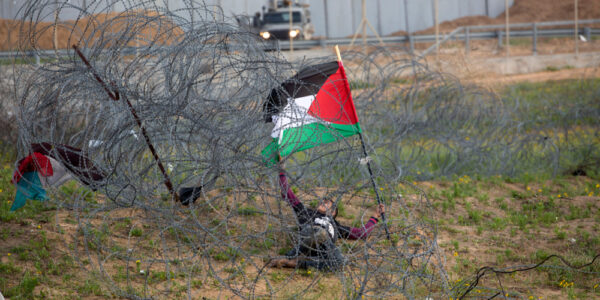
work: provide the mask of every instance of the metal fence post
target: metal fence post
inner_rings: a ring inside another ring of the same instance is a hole
[[[591,42],[592,40],[591,28],[589,27],[585,27],[584,30],[584,34],[588,42]]]
[[[503,47],[503,31],[497,31],[498,41],[498,46],[499,48]]]
[[[34,52],[34,56],[35,60],[37,66],[40,66],[41,62],[40,61],[40,57],[38,53],[36,52]]]
[[[468,27],[465,27],[465,52],[467,56],[470,52],[470,27],[466,26]]]
[[[538,30],[537,23],[534,23],[532,24],[533,28],[533,39],[532,44],[533,50],[532,48],[533,55],[537,55],[537,48]]]
[[[409,43],[410,51],[411,54],[415,52],[415,45],[413,36],[410,34],[409,33],[408,38]]]

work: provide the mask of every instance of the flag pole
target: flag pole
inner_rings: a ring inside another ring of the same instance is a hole
[[[164,183],[167,188],[169,192],[173,197],[175,201],[179,201],[179,197],[174,189],[171,181],[145,129],[142,124],[140,119],[132,105],[130,101],[126,98],[124,98],[125,101],[138,126],[139,127],[147,145],[151,152],[164,178]],[[114,101],[118,101],[120,98],[119,94],[116,90],[111,92],[108,86],[101,78],[84,55],[75,44],[73,47],[74,50],[91,72],[97,81],[101,84],[102,88],[106,91],[109,97]]]
[[[364,141],[362,133],[359,130],[358,134],[360,139],[363,152],[366,162],[368,171],[370,176],[370,180],[372,184],[376,197],[377,204],[382,205],[380,197],[374,177],[369,159]],[[391,238],[390,235],[385,218],[385,214],[381,212],[381,216],[384,227],[386,234],[387,239],[391,242]],[[338,61],[342,64],[342,59],[338,45],[335,45],[335,49]]]

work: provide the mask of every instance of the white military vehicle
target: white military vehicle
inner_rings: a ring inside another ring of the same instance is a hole
[[[280,40],[299,39],[310,40],[314,33],[314,28],[310,18],[310,12],[307,4],[300,4],[290,1],[270,1],[269,9],[265,11],[264,6],[262,17],[258,12],[254,18],[253,26],[262,38],[266,40],[272,40],[276,39]],[[292,20],[290,27],[290,15]]]

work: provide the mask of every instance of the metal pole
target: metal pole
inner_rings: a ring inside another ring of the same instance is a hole
[[[361,132],[358,132],[364,156],[367,163],[368,171],[370,175],[370,180],[372,184],[376,197],[377,204],[381,206],[381,201],[377,187],[372,170],[366,149],[365,142],[364,144],[364,139]],[[382,213],[381,216],[384,227],[386,234],[387,238],[391,243],[391,237],[387,225],[385,221],[385,214]],[[341,64],[342,61],[340,52],[337,44],[334,48],[336,52],[338,60]]]
[[[584,34],[586,38],[586,39],[588,42],[592,42],[591,28],[589,27],[585,27],[584,30]]]
[[[366,0],[362,0],[362,6],[361,4],[362,10],[362,19],[361,23],[363,27],[362,32],[363,44],[363,48],[366,55],[367,52],[366,31],[366,27],[365,20],[367,20],[366,15]]]
[[[352,47],[358,35],[362,28],[363,49],[366,53],[367,49],[366,32],[366,27],[368,26],[377,38],[382,46],[385,45],[383,41],[377,32],[377,31],[369,21],[368,21],[366,13],[366,0],[362,0],[362,12],[361,16],[362,16],[361,21],[354,35],[350,44]]]
[[[405,28],[408,36],[408,40],[410,49],[410,53],[413,54],[415,49],[414,46],[414,42],[410,29],[409,17],[407,0],[404,0],[404,8],[405,24]]]
[[[497,31],[498,41],[498,46],[499,48],[503,47],[503,44],[504,32],[500,30]]]
[[[382,30],[382,25],[381,8],[381,4],[380,0],[377,0],[377,10],[378,28],[378,32],[380,33],[384,32]]]
[[[574,0],[574,4],[575,24],[575,32],[574,36],[575,40],[575,54],[578,55],[579,55],[579,35],[578,16],[578,0]]]
[[[327,39],[331,38],[330,37],[329,26],[328,9],[327,0],[324,0],[324,10],[325,28],[325,34]]]
[[[409,19],[408,6],[407,1],[409,0],[404,0],[404,5],[405,23],[406,31],[409,35],[411,34],[410,27]]]
[[[436,61],[439,60],[439,13],[438,0],[434,0],[434,9],[435,27],[435,31],[436,49]]]
[[[533,40],[532,45],[533,43],[533,49],[532,49],[534,57],[536,54],[537,56],[537,50],[538,34],[538,30],[537,23],[533,23]]]
[[[58,1],[56,2],[55,13],[54,28],[53,37],[54,49],[57,57],[58,59],[58,51],[57,53],[58,47],[58,39],[57,35],[58,27],[57,29],[59,18],[59,5]]]
[[[289,21],[290,19],[289,26],[289,30],[288,35],[290,43],[290,52],[292,55],[294,50],[293,47],[293,38],[290,33],[293,29],[293,22],[292,5],[291,0],[288,2],[289,12]]]
[[[466,55],[469,55],[470,51],[470,27],[465,27],[465,51]]]
[[[381,205],[381,201],[377,187],[372,170],[366,149],[366,148],[363,137],[361,132],[358,132],[361,143],[363,151],[363,153],[367,162],[367,166],[370,177],[370,180],[373,186],[374,192],[375,190],[376,200],[378,205]],[[386,234],[387,238],[391,243],[391,239],[388,227],[387,226],[385,219],[385,214],[383,213],[382,212],[381,216],[384,227]]]
[[[509,0],[505,0],[505,13],[506,33],[506,58],[508,59],[510,55],[510,36],[509,17]]]
[[[136,112],[131,103],[127,98],[123,97],[126,103],[138,126],[139,127],[147,145],[153,156],[156,162],[158,167],[162,174],[165,180],[164,183],[174,200],[179,202],[179,197],[175,191],[171,181],[147,133],[145,128],[142,124],[140,119]],[[96,80],[100,83],[102,87],[107,93],[109,97],[114,101],[118,101],[120,98],[119,92],[117,90],[113,91],[110,90],[107,84],[103,81],[87,59],[75,44],[72,46],[76,53],[81,59],[91,72]]]

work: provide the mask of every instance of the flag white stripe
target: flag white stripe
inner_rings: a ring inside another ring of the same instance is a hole
[[[275,124],[271,134],[272,138],[278,138],[281,143],[283,134],[286,129],[299,127],[313,123],[330,124],[328,122],[318,119],[308,114],[309,109],[316,96],[315,94],[294,99],[288,98],[288,103],[278,115],[273,116],[273,120]]]
[[[52,167],[53,175],[48,177],[40,176],[40,180],[42,184],[45,188],[59,186],[69,180],[73,178],[69,172],[65,169],[63,165],[52,157],[46,156],[49,160]],[[39,176],[39,171],[38,174]]]

